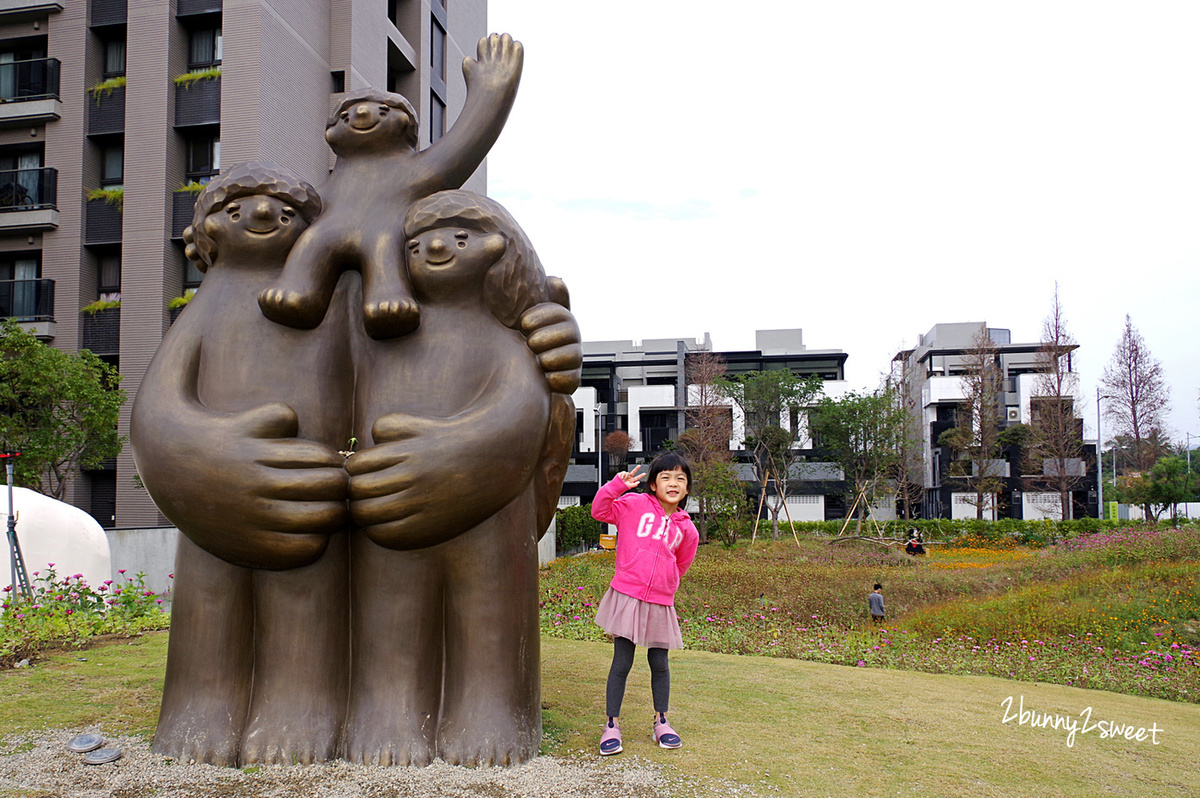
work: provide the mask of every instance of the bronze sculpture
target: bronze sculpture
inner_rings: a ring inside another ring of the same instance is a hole
[[[580,380],[580,340],[562,281],[545,276],[528,240],[503,207],[462,190],[419,195],[439,182],[379,171],[373,196],[391,198],[372,218],[394,219],[395,230],[371,229],[379,241],[408,242],[407,260],[315,259],[333,274],[314,277],[316,304],[292,303],[286,286],[306,229],[326,242],[353,235],[346,216],[330,215],[312,187],[271,164],[238,165],[212,181],[198,197],[195,221],[185,234],[188,256],[208,271],[202,288],[165,338],[139,390],[130,430],[140,475],[159,507],[183,532],[178,550],[171,641],[155,751],[177,758],[227,765],[324,761],[337,756],[377,764],[426,764],[436,757],[466,765],[511,764],[536,755],[541,735],[536,606],[536,540],[553,513],[573,439],[575,416],[570,396]],[[490,103],[502,126],[520,70],[520,44],[494,35],[480,42],[480,61],[503,56],[511,85]],[[465,180],[495,136],[479,152],[470,148],[441,180]],[[355,454],[344,451],[351,438],[363,442]]]

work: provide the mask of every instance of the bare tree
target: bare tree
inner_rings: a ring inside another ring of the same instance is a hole
[[[1102,378],[1104,389],[1110,400],[1105,409],[1105,417],[1112,423],[1114,434],[1127,434],[1134,442],[1134,467],[1141,472],[1146,472],[1153,466],[1155,459],[1149,440],[1154,429],[1163,432],[1163,417],[1169,408],[1170,392],[1164,378],[1161,363],[1153,357],[1143,338],[1126,314],[1125,328],[1111,359],[1105,367]]]
[[[718,519],[718,524],[728,530],[737,520],[725,517],[740,510],[741,484],[737,481],[730,444],[732,433],[732,414],[729,402],[718,389],[716,383],[725,376],[726,368],[723,358],[712,352],[702,351],[687,355],[685,370],[688,395],[685,413],[687,428],[680,436],[677,443],[691,461],[694,483],[688,491],[699,507],[698,530],[702,542],[707,542],[709,520]]]
[[[898,445],[897,460],[895,466],[894,480],[897,500],[902,510],[902,517],[906,519],[916,518],[923,503],[924,484],[923,430],[924,422],[920,399],[903,370],[901,374],[889,374],[884,382],[884,389],[890,391],[903,415],[902,429]],[[907,359],[901,368],[907,370]]]
[[[1067,327],[1056,284],[1050,316],[1044,320],[1041,345],[1034,359],[1038,372],[1031,401],[1029,429],[1024,452],[1031,473],[1023,479],[1027,488],[1049,486],[1059,494],[1061,519],[1071,519],[1071,492],[1085,482],[1086,472],[1083,466],[1082,420],[1077,416],[1078,375],[1072,369],[1072,354],[1079,346]]]
[[[999,348],[992,340],[986,327],[982,325],[963,357],[961,378],[965,397],[956,418],[956,426],[940,435],[938,444],[950,446],[957,456],[951,467],[951,475],[961,479],[972,496],[966,500],[976,508],[976,518],[983,519],[985,510],[994,510],[997,505],[997,496],[1004,487],[1003,461],[999,459],[1001,446],[1000,401],[1002,390],[1002,374],[999,362]]]

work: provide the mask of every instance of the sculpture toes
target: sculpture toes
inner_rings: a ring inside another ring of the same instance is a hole
[[[312,292],[304,292],[283,288],[267,288],[259,294],[259,304],[264,316],[274,322],[298,329],[312,329],[320,325],[328,306],[328,297],[324,298]]]
[[[394,766],[401,767],[405,766],[426,767],[433,762],[433,754],[427,745],[375,745],[363,743],[357,743],[348,747],[345,756],[350,763],[388,767]]]
[[[403,336],[416,330],[420,322],[419,307],[415,301],[408,299],[364,303],[363,311],[364,328],[371,337],[379,340]]]
[[[242,765],[253,764],[281,765],[310,764],[328,761],[334,756],[334,744],[330,735],[305,739],[272,738],[264,733],[251,738],[243,747],[240,761]]]

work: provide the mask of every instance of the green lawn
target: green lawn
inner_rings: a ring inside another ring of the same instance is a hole
[[[727,778],[768,795],[944,795],[985,796],[1198,795],[1200,780],[1195,754],[1200,735],[1200,710],[1195,705],[1098,691],[993,678],[848,667],[788,659],[739,656],[688,650],[672,653],[673,723],[686,740],[683,750],[659,750],[649,739],[649,673],[640,655],[629,681],[624,717],[626,754],[602,760],[594,753],[603,713],[604,681],[612,652],[608,644],[545,637],[542,644],[545,754],[593,761],[600,767],[618,767],[632,759],[661,764],[670,775],[712,786]],[[0,721],[9,732],[97,726],[111,736],[152,733],[165,663],[165,631],[52,656],[33,668],[0,672]],[[1012,715],[1023,698],[1024,709],[1077,720],[1090,707],[1090,723],[1113,722],[1156,729],[1157,742],[1105,738],[1099,727],[1077,732],[1069,748],[1068,731],[1003,721],[1007,697],[1012,696]]]

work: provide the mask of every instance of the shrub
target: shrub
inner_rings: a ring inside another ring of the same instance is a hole
[[[588,548],[598,545],[602,527],[600,523],[591,517],[591,504],[570,506],[560,509],[556,514],[556,544],[559,552],[568,552],[581,546]]]

